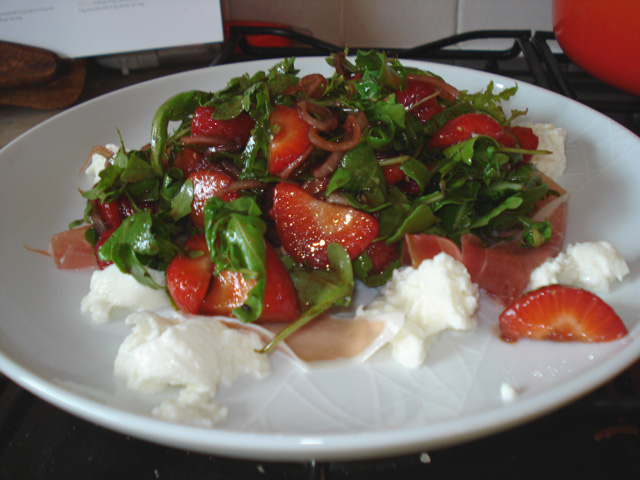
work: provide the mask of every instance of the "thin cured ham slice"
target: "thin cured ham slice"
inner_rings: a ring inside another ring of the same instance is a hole
[[[369,358],[397,334],[405,320],[396,312],[384,314],[380,313],[370,316],[366,313],[358,314],[351,318],[340,318],[325,314],[315,319],[300,329],[294,332],[279,345],[283,350],[304,363],[342,361],[349,361],[360,364]],[[263,324],[262,328],[276,335],[284,325],[272,324]]]
[[[480,238],[471,234],[464,235],[461,239],[461,248],[447,238],[428,234],[411,234],[405,235],[402,251],[402,260],[405,265],[412,264],[414,268],[424,260],[431,259],[440,252],[444,252],[456,259],[463,262],[469,273],[472,281],[499,302],[506,305],[521,295],[528,285],[531,272],[549,258],[556,256],[561,250],[564,242],[568,209],[566,196],[547,198],[539,204],[534,220],[548,219],[552,228],[551,239],[538,248],[523,248],[518,239],[490,246],[484,246]],[[565,193],[561,188],[556,187],[560,193]]]
[[[549,184],[550,190],[557,192],[558,196],[554,195],[549,195],[537,203],[532,218],[536,221],[543,221],[548,219],[552,229],[551,239],[538,248],[522,248],[519,238],[506,242],[487,247],[483,246],[481,240],[473,235],[466,235],[462,237],[461,242],[463,261],[473,281],[500,303],[506,306],[520,296],[527,287],[532,271],[549,258],[555,257],[561,250],[565,240],[568,209],[566,190],[557,183],[541,173],[544,182]]]
[[[562,200],[548,217],[553,232],[550,240],[538,248],[521,248],[519,239],[487,247],[483,246],[481,240],[475,235],[464,235],[461,240],[463,261],[474,283],[476,283],[491,296],[504,305],[508,304],[520,296],[524,291],[528,284],[531,272],[549,258],[556,256],[562,248],[565,236],[567,213],[567,203]]]
[[[404,324],[404,316],[398,312],[379,312],[373,313],[361,312],[357,310],[352,317],[339,317],[326,313],[313,320],[278,344],[280,350],[298,362],[302,367],[307,368],[329,362],[362,364],[395,337]],[[218,317],[199,317],[221,322],[230,328],[252,331],[260,335],[266,345],[287,323],[245,323],[230,317]],[[176,313],[175,316],[182,321],[198,317]]]
[[[455,242],[445,237],[431,234],[406,234],[402,246],[402,263],[405,265],[411,265],[416,269],[423,260],[431,259],[441,252],[446,253],[458,261],[462,261],[462,252]]]
[[[88,226],[85,226],[63,231],[58,233],[53,236],[50,242],[50,251],[58,269],[68,270],[93,269],[98,267],[93,247],[88,242],[84,236]]]

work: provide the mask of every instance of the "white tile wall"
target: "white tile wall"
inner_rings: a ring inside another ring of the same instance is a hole
[[[315,37],[339,46],[370,48],[380,47],[403,48],[433,41],[456,33],[485,29],[515,29],[552,30],[551,9],[552,0],[221,0],[224,19],[273,21],[285,23]],[[502,45],[490,42],[481,46],[488,47]],[[472,47],[481,47],[474,43]]]
[[[456,27],[457,3],[453,0],[343,0],[342,5],[343,10],[344,38],[345,44],[355,47],[405,47],[414,46],[453,34]]]

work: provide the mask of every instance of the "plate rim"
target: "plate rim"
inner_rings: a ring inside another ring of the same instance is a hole
[[[373,431],[314,435],[242,432],[217,428],[209,429],[173,424],[92,401],[31,371],[0,350],[0,369],[7,377],[30,392],[69,413],[111,429],[153,442],[181,449],[185,448],[151,433],[147,427],[163,423],[165,428],[178,431],[184,437],[192,436],[199,440],[188,442],[187,449],[204,453],[219,453],[232,457],[261,460],[297,461],[303,459],[329,460],[369,458],[404,453],[420,445],[429,448],[441,448],[469,440],[473,440],[517,426],[556,410],[593,390],[635,362],[640,355],[639,339],[630,339],[629,345],[597,364],[593,369],[598,373],[596,381],[588,381],[584,374],[571,378],[560,386],[542,392],[509,407],[509,421],[497,424],[493,421],[496,411],[476,413],[470,417],[457,418],[411,428],[403,428],[393,432],[404,437],[396,439],[393,447],[378,438],[382,435],[389,437],[389,431]],[[95,103],[130,90],[147,88],[181,77],[207,75],[214,71],[236,70],[240,67],[254,71],[271,66],[282,59],[264,59],[195,69],[149,80],[101,95],[50,117],[12,140],[0,150],[0,158],[26,138],[37,134],[38,130],[57,121],[61,116],[74,115],[76,111],[89,108]],[[577,101],[527,82],[464,67],[425,61],[400,59],[405,65],[418,64],[427,69],[441,70],[444,77],[449,70],[470,72],[486,79],[526,85],[566,102],[571,102],[631,133],[628,129],[601,113]],[[433,430],[435,424],[437,430],[449,427],[454,431],[427,441],[421,441],[426,430]],[[213,451],[205,438],[213,433],[223,435],[235,442],[220,440]],[[325,56],[298,57],[295,64],[324,61]],[[353,442],[365,435],[369,441],[367,446],[353,448]],[[261,444],[248,448],[241,446],[248,435]],[[561,402],[552,399],[560,388],[568,391]],[[468,422],[475,419],[473,430],[462,428],[459,423]],[[269,442],[275,435],[280,443]],[[117,422],[113,416],[125,416]]]

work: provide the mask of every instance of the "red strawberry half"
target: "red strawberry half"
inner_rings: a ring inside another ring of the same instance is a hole
[[[224,188],[232,184],[234,181],[231,177],[223,173],[215,171],[202,170],[193,173],[188,177],[193,183],[193,198],[191,208],[190,217],[195,226],[204,227],[204,209],[207,201],[211,198],[218,195]],[[239,192],[230,192],[222,194],[220,198],[225,201],[231,201],[240,197]]]
[[[195,172],[203,170],[207,170],[211,168],[211,163],[205,159],[204,154],[192,148],[184,147],[177,155],[174,162],[174,166],[182,171],[186,177]]]
[[[237,150],[241,150],[247,143],[251,135],[251,132],[255,125],[254,121],[248,113],[242,113],[234,118],[218,120],[212,117],[214,111],[214,107],[205,107],[201,106],[196,108],[193,117],[191,131],[192,136],[218,137],[236,142]]]
[[[438,113],[445,108],[437,103],[436,95],[436,88],[432,85],[423,81],[413,80],[408,80],[404,90],[395,92],[397,101],[409,109],[411,113],[423,123],[429,120],[434,114]]]
[[[301,118],[296,108],[287,107],[283,105],[278,105],[271,114],[269,120],[272,129],[275,133],[270,143],[270,150],[268,164],[268,170],[270,174],[276,175],[281,173],[298,160],[305,154],[311,145],[309,138],[309,133],[311,126]]]
[[[499,318],[501,334],[505,340],[512,341],[522,338],[529,338],[543,340],[593,342],[604,342],[623,338],[628,332],[621,319],[607,303],[592,293],[580,288],[561,285],[550,285],[531,292],[518,299],[503,311]]]
[[[169,294],[179,309],[189,314],[197,314],[206,295],[212,278],[213,267],[204,235],[197,235],[187,240],[184,246],[194,252],[201,251],[202,255],[192,257],[176,255],[169,264],[166,271],[166,285]]]
[[[520,148],[528,150],[535,150],[538,148],[539,140],[537,136],[530,127],[517,126],[514,126],[506,128],[503,134],[498,141],[503,145],[509,147],[515,147],[516,145]],[[530,161],[532,154],[527,154],[522,156],[524,161]]]
[[[399,244],[393,244],[389,245],[382,241],[377,242],[372,242],[366,249],[366,253],[368,254],[372,264],[371,274],[381,273],[388,265],[400,257],[400,251]]]
[[[442,149],[469,139],[476,135],[486,135],[498,140],[502,137],[504,130],[502,126],[495,120],[487,115],[475,113],[466,113],[452,119],[445,123],[431,138],[428,145],[429,149],[437,148]]]
[[[235,308],[242,306],[250,289],[255,285],[255,280],[246,281],[241,273],[227,270],[223,270],[218,276],[214,276],[214,266],[211,260],[205,236],[203,234],[190,237],[184,245],[187,251],[203,253],[196,256],[178,255],[173,258],[166,271],[166,283],[169,294],[178,308],[185,313],[194,314],[230,316]],[[288,272],[272,246],[267,243],[266,262],[267,276],[262,315],[257,321],[264,322],[291,322],[299,316],[300,310],[297,293]]]
[[[288,272],[272,246],[267,242],[266,247],[266,266],[267,274],[262,313],[257,322],[291,322],[299,316],[300,311],[297,293]],[[207,315],[215,315],[230,316],[233,310],[243,305],[251,288],[256,284],[255,280],[245,280],[240,272],[225,271],[220,272],[220,276],[214,277],[208,292],[203,301],[200,313]]]
[[[327,246],[331,243],[337,243],[343,246],[352,260],[360,255],[377,236],[379,227],[377,220],[369,214],[347,206],[337,205],[315,198],[296,185],[280,182],[274,189],[273,204],[271,211],[278,235],[286,252],[298,262],[306,264],[313,268],[328,268]]]

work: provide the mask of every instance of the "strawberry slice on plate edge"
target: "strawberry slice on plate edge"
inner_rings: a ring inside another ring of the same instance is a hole
[[[528,338],[542,340],[592,342],[606,342],[623,338],[628,332],[622,320],[609,304],[593,293],[581,288],[564,285],[549,285],[523,295],[507,307],[501,314],[499,318],[500,329],[502,338],[508,341],[514,341],[520,338]]]

